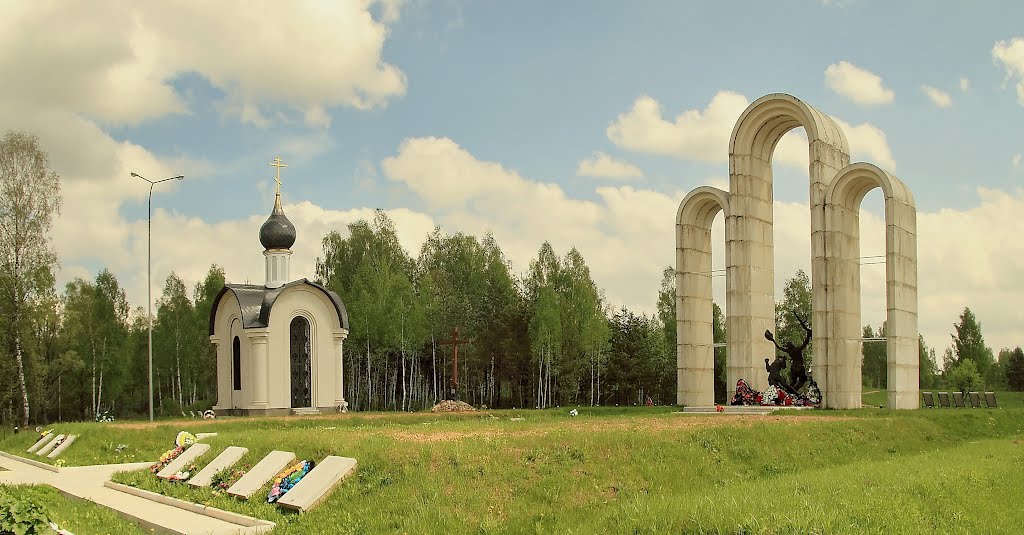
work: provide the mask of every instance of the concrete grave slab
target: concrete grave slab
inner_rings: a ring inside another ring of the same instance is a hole
[[[211,484],[214,476],[219,472],[229,468],[239,461],[248,451],[248,448],[234,446],[230,446],[188,481],[188,484],[199,487],[206,487]]]
[[[186,467],[199,457],[204,454],[210,449],[210,445],[197,443],[192,445],[166,466],[156,476],[165,479],[169,478]]]
[[[291,463],[295,458],[295,453],[274,450],[265,457],[228,489],[228,494],[244,499],[248,499],[253,494],[259,490],[269,481]]]
[[[57,446],[59,442],[65,438],[65,434],[59,434],[51,441],[44,446],[36,452],[37,455],[42,456],[48,454],[51,450]]]
[[[326,498],[336,485],[355,471],[357,464],[356,459],[336,456],[328,456],[311,471],[307,474],[277,502],[282,506],[300,512],[305,512],[317,505]]]
[[[52,450],[47,457],[53,459],[57,457],[73,443],[76,439],[78,435],[70,435],[59,445]]]
[[[53,440],[55,436],[52,432],[42,437],[32,446],[26,451],[29,453],[33,453],[44,445]]]
[[[199,441],[207,438],[214,437],[218,435],[218,433],[214,432],[209,432],[207,433],[198,433],[195,435]]]

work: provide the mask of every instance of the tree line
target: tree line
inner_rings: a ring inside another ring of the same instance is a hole
[[[326,235],[314,268],[316,280],[339,294],[349,311],[351,332],[344,346],[346,398],[353,410],[421,410],[450,397],[495,408],[674,403],[676,387],[676,308],[674,268],[665,267],[653,315],[612,307],[592,277],[585,259],[575,247],[560,255],[544,241],[524,273],[515,273],[494,237],[432,231],[414,257],[399,244],[394,223],[379,209],[371,221],[361,220]],[[107,412],[120,418],[147,415],[149,395],[148,315],[142,307],[131,309],[116,277],[104,268],[91,280],[76,278],[58,292],[54,276],[59,261],[48,236],[61,204],[60,181],[35,137],[13,131],[0,140],[0,390],[0,421],[22,423],[90,419]],[[213,264],[204,279],[191,289],[173,272],[165,279],[153,319],[153,395],[157,414],[175,416],[183,410],[207,409],[216,402],[215,355],[206,329],[213,301],[226,280],[224,270]],[[922,387],[1024,389],[1024,355],[1019,348],[994,354],[984,343],[979,322],[967,308],[957,323],[940,372],[933,350],[920,341]],[[799,271],[786,284],[777,307],[777,338],[800,339],[803,333],[790,310],[811,318],[810,285],[807,275]],[[864,385],[885,388],[885,344],[864,343]],[[715,398],[726,402],[725,347],[715,349]],[[727,340],[722,309],[713,305],[713,337],[716,344]],[[449,340],[457,327],[460,340],[456,386]],[[877,330],[864,327],[865,338],[885,336],[884,324]]]

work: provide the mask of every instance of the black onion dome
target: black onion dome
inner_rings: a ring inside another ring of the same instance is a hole
[[[262,225],[259,234],[261,243],[266,250],[275,249],[289,249],[294,243],[296,239],[296,231],[294,226],[285,215],[280,203],[280,195],[275,197],[275,204],[273,212],[266,222]]]

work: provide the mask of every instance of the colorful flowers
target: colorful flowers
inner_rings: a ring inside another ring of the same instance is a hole
[[[158,462],[152,465],[149,470],[153,473],[156,473],[163,469],[164,467],[176,458],[184,451],[184,448],[180,446],[176,446],[176,447],[162,454]]]
[[[314,466],[314,462],[304,460],[284,470],[275,477],[273,485],[268,494],[267,503],[273,503],[277,501],[289,490],[303,478]]]
[[[806,395],[792,394],[774,386],[768,386],[763,393],[753,389],[741,378],[737,383],[736,392],[731,402],[732,405],[791,406],[817,406],[821,401],[821,392],[813,380],[809,381]]]

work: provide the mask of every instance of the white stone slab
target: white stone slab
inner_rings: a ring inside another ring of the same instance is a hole
[[[197,443],[192,445],[162,469],[156,476],[165,479],[169,478],[185,468],[200,456],[204,454],[210,449],[210,445]]]
[[[36,452],[36,455],[43,456],[50,452],[54,448],[59,444],[57,443],[65,437],[64,433],[56,436],[53,440],[48,443],[43,447]]]
[[[212,482],[213,478],[217,473],[229,468],[239,461],[248,451],[248,448],[234,446],[230,446],[188,481],[188,484],[199,487],[208,487]]]
[[[201,440],[212,437],[219,435],[215,432],[211,432],[209,433],[198,433],[194,436],[196,436],[198,440]]]
[[[301,512],[306,512],[324,500],[334,488],[344,479],[355,471],[357,464],[356,459],[336,456],[328,456],[277,501],[281,506]]]
[[[70,435],[59,445],[52,450],[47,457],[53,459],[57,457],[73,443],[77,437],[77,435]]]
[[[228,494],[244,499],[248,499],[253,494],[259,490],[269,481],[285,468],[295,459],[295,453],[274,450],[265,457],[228,489]]]
[[[42,437],[32,446],[26,451],[29,453],[33,453],[44,445],[53,440],[55,436],[52,432]]]

